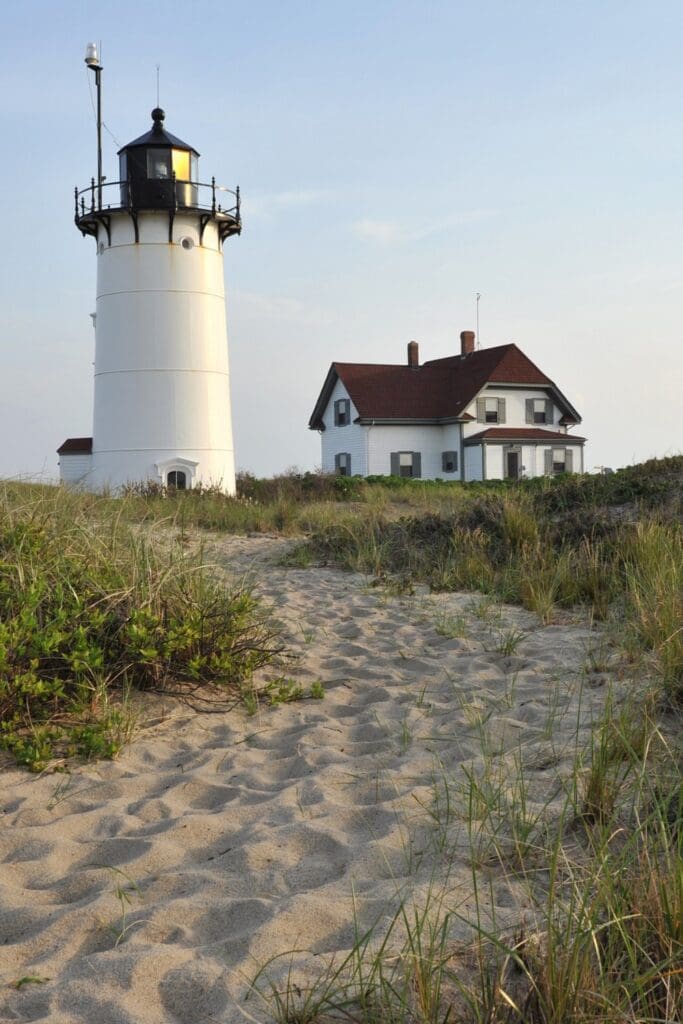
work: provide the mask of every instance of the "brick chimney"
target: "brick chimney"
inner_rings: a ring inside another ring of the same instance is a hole
[[[416,370],[419,366],[419,349],[417,341],[409,341],[407,348],[407,362],[409,367]]]
[[[475,351],[475,332],[471,331],[462,331],[460,335],[461,345],[461,356],[465,357]]]

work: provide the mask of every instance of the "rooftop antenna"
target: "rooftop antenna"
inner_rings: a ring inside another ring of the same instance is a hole
[[[158,109],[160,105],[159,91],[160,91],[159,83],[160,75],[160,66],[158,63],[156,66],[156,105]]]
[[[476,294],[476,346],[478,350],[481,346],[480,342],[479,325],[479,304],[481,295],[478,291]]]

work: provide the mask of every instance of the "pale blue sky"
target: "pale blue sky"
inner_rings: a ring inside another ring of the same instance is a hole
[[[83,53],[88,40],[102,40],[105,122],[121,145],[147,130],[156,100],[156,64],[161,65],[161,99],[169,129],[201,151],[200,175],[243,187],[245,232],[225,246],[236,463],[263,476],[293,465],[313,469],[320,460],[319,437],[306,429],[309,416],[330,361],[404,362],[407,341],[419,340],[422,360],[457,352],[460,330],[475,327],[475,294],[480,291],[481,342],[485,346],[514,341],[554,380],[583,415],[588,467],[624,464],[683,450],[683,202],[683,6],[678,2],[514,2],[277,2],[101,3],[5,1],[0,46],[0,130],[5,141],[2,182],[5,241],[0,254],[2,331],[0,476],[57,473],[55,449],[67,437],[91,433],[95,246],[72,225],[72,192],[95,173],[95,126]],[[117,144],[105,133],[104,173],[115,178]]]

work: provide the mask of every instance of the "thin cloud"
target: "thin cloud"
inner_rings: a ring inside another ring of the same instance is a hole
[[[334,190],[318,189],[293,190],[255,196],[251,195],[243,200],[243,210],[251,217],[270,219],[280,211],[294,207],[311,206],[330,201],[335,195]]]
[[[287,296],[281,296],[238,290],[234,290],[230,296],[231,310],[233,319],[256,321],[272,321],[280,324],[284,323],[317,328],[329,326],[333,319],[328,311],[301,300]]]
[[[412,225],[394,220],[361,219],[352,224],[352,230],[355,235],[363,240],[382,245],[397,244],[419,241],[436,235],[450,228],[490,218],[496,215],[494,210],[472,210],[416,225]]]

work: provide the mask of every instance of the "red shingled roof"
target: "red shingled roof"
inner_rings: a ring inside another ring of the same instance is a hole
[[[465,444],[477,443],[483,440],[514,440],[561,441],[565,444],[569,442],[583,443],[587,440],[582,437],[561,432],[532,427],[513,428],[501,427],[493,427],[476,433],[465,438]]]
[[[550,379],[513,343],[476,351],[465,356],[453,356],[426,362],[415,368],[404,365],[344,363],[333,362],[309,423],[311,429],[322,429],[322,417],[337,378],[341,379],[357,410],[361,420],[452,420],[468,416],[463,412],[485,385],[494,383],[551,387],[561,398],[570,413],[575,413]]]
[[[67,438],[63,444],[57,450],[57,454],[61,455],[70,454],[91,454],[93,441],[92,437],[81,437],[77,438]]]

